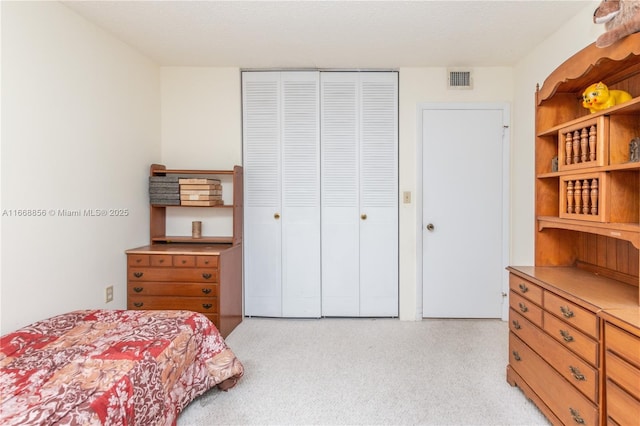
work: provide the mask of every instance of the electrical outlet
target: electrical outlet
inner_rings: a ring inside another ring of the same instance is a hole
[[[411,203],[411,192],[409,191],[404,191],[403,194],[403,203],[407,204]]]
[[[105,287],[105,299],[106,303],[112,302],[113,300],[113,287],[112,285]]]

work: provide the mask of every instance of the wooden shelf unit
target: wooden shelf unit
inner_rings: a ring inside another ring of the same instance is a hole
[[[168,175],[193,176],[231,176],[233,188],[233,203],[230,205],[208,206],[178,206],[150,205],[150,238],[152,243],[222,243],[239,244],[242,242],[243,192],[243,172],[241,166],[235,166],[233,170],[199,170],[177,169],[167,169],[164,165],[156,164],[152,164],[150,168],[150,176],[164,176]],[[218,209],[232,209],[233,223],[233,232],[231,237],[209,236],[204,235],[200,238],[194,239],[190,236],[166,236],[166,213],[168,208]]]
[[[197,177],[230,176],[233,187],[233,202],[229,205],[206,206],[150,205],[150,245],[127,250],[127,309],[180,309],[201,312],[211,320],[225,338],[242,320],[242,294],[243,172],[241,166],[236,166],[231,170],[203,170],[167,169],[164,165],[152,164],[150,168],[150,176],[178,175],[182,177]],[[200,238],[194,238],[190,235],[166,236],[167,209],[178,209],[189,208],[196,212],[200,209],[232,209],[232,236],[205,235]]]
[[[519,387],[540,409],[552,423],[602,425],[640,407],[640,395],[637,388],[625,387],[614,370],[608,370],[606,359],[615,359],[621,365],[632,365],[638,375],[638,360],[620,355],[620,344],[611,337],[612,324],[625,323],[624,332],[634,336],[640,336],[639,323],[626,321],[625,317],[640,316],[640,163],[629,161],[629,144],[633,138],[640,137],[640,33],[636,33],[603,50],[591,44],[560,65],[536,91],[535,144],[535,266],[510,266],[510,350],[507,381]],[[613,89],[625,90],[633,96],[632,100],[594,114],[582,106],[582,93],[589,85],[600,81]],[[624,340],[632,343],[631,353],[640,354],[640,340],[635,337]],[[553,157],[559,158],[557,172],[552,165]],[[578,139],[580,146],[572,144]]]

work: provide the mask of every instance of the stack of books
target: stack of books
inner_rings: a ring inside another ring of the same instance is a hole
[[[179,178],[180,192],[180,204],[184,206],[212,206],[223,205],[222,194],[222,188],[221,181],[217,179],[205,178]]]
[[[155,205],[180,205],[179,182],[179,177],[170,175],[166,176],[149,176],[149,190],[150,204]]]

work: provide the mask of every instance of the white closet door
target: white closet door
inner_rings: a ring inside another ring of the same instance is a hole
[[[397,73],[360,73],[361,85],[360,134],[360,215],[367,218],[360,221],[360,316],[398,316],[398,136]]]
[[[321,75],[321,84],[322,252],[322,311],[324,316],[398,316],[398,182],[397,73],[359,72],[336,73],[328,72]]]
[[[319,117],[319,72],[286,72],[281,74],[282,126],[282,218],[282,317],[319,317],[321,313],[320,226],[320,183],[319,146],[320,140]]]
[[[359,94],[358,73],[330,73],[321,73],[321,169],[322,183],[321,187],[322,231],[322,316],[358,316],[360,292],[359,287],[359,204],[358,195],[359,175],[358,142],[359,130],[358,126]]]
[[[249,316],[273,316],[278,317],[282,315],[281,222],[273,216],[281,214],[281,187],[280,92],[279,73],[272,72],[262,73],[243,73],[243,155],[244,177],[244,256],[245,314]]]
[[[244,72],[243,77],[243,146],[245,186],[245,235],[244,241],[245,289],[245,314],[249,316],[300,317],[319,317],[321,300],[320,240],[319,111],[319,72]]]

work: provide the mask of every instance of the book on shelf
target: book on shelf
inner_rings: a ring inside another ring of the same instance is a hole
[[[179,187],[178,185],[172,186],[156,186],[150,185],[149,188],[149,193],[152,194],[173,194],[178,195],[179,193]]]
[[[218,190],[186,190],[182,189],[184,190],[180,190],[180,195],[210,195],[215,196],[213,195],[221,196],[222,194],[222,190],[216,189]]]
[[[201,184],[210,185],[221,184],[221,181],[219,179],[203,178],[180,178],[179,180],[179,184],[184,185]]]
[[[166,176],[150,176],[149,179],[149,183],[179,183],[179,177],[174,175],[168,175]]]
[[[179,199],[151,199],[149,204],[160,206],[180,206],[181,204],[181,200]]]
[[[222,190],[222,186],[219,184],[180,184],[180,190]]]
[[[196,194],[195,194],[180,194],[180,199],[183,200],[222,200],[221,196],[219,195]]]
[[[182,206],[214,206],[223,205],[223,201],[219,199],[220,200],[181,200],[180,202]]]

